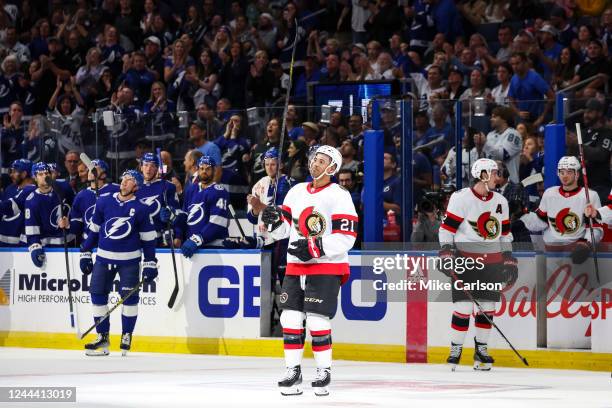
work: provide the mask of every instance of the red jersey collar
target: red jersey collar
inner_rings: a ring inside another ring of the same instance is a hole
[[[321,187],[315,187],[313,186],[313,182],[308,183],[306,190],[311,194],[315,194],[321,191],[326,188],[332,184],[331,180],[330,183],[327,184]]]
[[[487,195],[488,196],[483,196],[478,193],[472,188],[470,188],[470,189],[476,198],[482,201],[489,201],[493,196],[493,192],[489,191]]]
[[[580,187],[580,186],[573,190],[569,190],[569,191],[564,190],[562,186],[560,186],[559,189],[559,194],[567,198],[567,197],[571,197],[577,194],[581,191],[582,187]]]

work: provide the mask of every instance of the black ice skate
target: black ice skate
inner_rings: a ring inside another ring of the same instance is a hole
[[[315,395],[320,396],[324,396],[329,395],[328,387],[331,381],[331,372],[330,368],[317,368],[317,374],[315,380],[311,384],[314,391]]]
[[[475,344],[474,363],[474,370],[485,371],[491,370],[494,359],[488,354],[487,345],[486,343],[479,343],[474,339]]]
[[[285,375],[278,383],[280,390],[281,394],[286,396],[291,395],[301,395],[303,392],[301,388],[302,379],[301,366],[298,366],[292,367],[287,367]]]
[[[462,352],[462,347],[464,347],[460,344],[456,344],[451,342],[450,354],[448,358],[447,359],[447,363],[451,365],[451,371],[455,371],[457,365],[459,364]]]
[[[122,350],[122,356],[126,356],[131,347],[132,335],[132,333],[123,333],[121,339],[120,349]]]
[[[109,355],[109,333],[98,333],[96,340],[92,342],[85,345],[86,355],[89,356],[105,356]]]

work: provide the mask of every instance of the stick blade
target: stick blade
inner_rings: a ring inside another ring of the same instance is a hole
[[[88,169],[91,170],[95,167],[94,166],[92,162],[86,153],[81,153],[80,156],[81,161],[85,164]]]
[[[168,302],[168,308],[172,309],[176,301],[178,293],[178,286],[176,286],[171,294],[170,298]]]

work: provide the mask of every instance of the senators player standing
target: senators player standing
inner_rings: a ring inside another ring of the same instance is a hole
[[[444,220],[439,233],[441,250],[439,255],[444,266],[442,271],[453,280],[452,298],[454,309],[451,321],[452,330],[450,355],[446,361],[452,365],[453,372],[460,360],[465,336],[468,330],[471,316],[474,311],[474,305],[464,289],[460,287],[461,281],[465,283],[505,283],[509,286],[515,282],[518,274],[517,261],[512,255],[511,250],[512,235],[510,231],[509,208],[506,198],[493,190],[496,178],[492,177],[498,170],[496,162],[490,159],[479,159],[472,166],[471,173],[476,182],[472,188],[464,188],[451,195]],[[470,293],[483,309],[476,311],[475,320],[476,333],[475,340],[474,369],[486,371],[491,369],[494,359],[488,354],[487,345],[490,334],[495,304],[500,299],[500,292],[492,290],[470,290]],[[454,271],[447,258],[455,259],[459,257],[475,259],[475,267],[460,274],[459,269]],[[482,312],[486,313],[489,319],[484,316]]]
[[[587,230],[591,227],[583,215],[587,206],[586,195],[582,187],[578,186],[581,166],[577,158],[572,156],[563,156],[558,163],[558,176],[561,182],[561,186],[549,187],[544,193],[537,210],[521,217],[521,220],[530,231],[543,231],[543,239],[547,250],[558,252],[571,251],[571,259],[574,264],[581,264],[585,262],[591,251],[591,233]],[[600,241],[603,234],[603,229],[596,219],[593,225],[594,230],[595,244]],[[589,190],[593,208],[597,208],[601,206],[598,194],[594,190]]]
[[[282,313],[280,319],[283,328],[285,360],[287,369],[285,377],[278,383],[282,395],[292,395],[301,394],[301,362],[306,334],[304,320],[312,338],[312,347],[317,367],[317,375],[312,384],[315,395],[327,395],[331,377],[332,347],[330,319],[335,315],[340,285],[348,279],[349,273],[348,252],[354,244],[358,229],[358,218],[349,192],[331,181],[331,177],[340,170],[343,158],[337,149],[325,145],[318,148],[308,166],[313,179],[312,183],[301,183],[291,188],[281,206],[268,206],[263,210],[262,221],[275,240],[289,238],[286,273],[283,283],[280,299]]]

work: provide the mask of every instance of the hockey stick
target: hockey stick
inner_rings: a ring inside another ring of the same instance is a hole
[[[279,143],[279,156],[276,173],[274,190],[271,205],[276,205],[276,201],[280,171],[280,165],[283,151],[283,147],[286,129],[286,118],[289,102],[293,79],[293,72],[295,60],[295,56],[298,39],[299,28],[297,19],[294,19],[295,29],[295,36],[292,48],[291,60],[289,70],[289,80],[286,98],[285,101],[283,113],[283,118],[281,127],[281,131]],[[269,230],[272,229],[270,225]]]
[[[541,173],[537,173],[527,177],[520,181],[524,188],[539,182],[544,182],[543,177]]]
[[[80,156],[81,161],[85,164],[89,171],[91,171],[94,177],[94,186],[96,198],[98,198],[99,194],[98,183],[98,178],[97,169],[89,158],[86,153],[81,153]]]
[[[462,287],[463,292],[467,295],[470,300],[476,305],[480,312],[485,318],[488,322],[490,324],[494,327],[510,347],[512,350],[525,365],[529,366],[527,359],[519,353],[497,325],[485,312],[479,302],[474,298],[470,292]],[[451,270],[450,272],[452,279],[456,282],[460,281],[455,272]]]
[[[73,303],[71,285],[71,280],[67,242],[66,228],[61,228],[63,236],[63,242],[65,263],[67,280],[68,299],[70,315],[70,323],[72,328],[76,329],[76,334],[78,339],[80,331],[78,323],[78,314],[75,310]],[[60,218],[64,218],[63,198],[63,194],[60,193],[59,188],[49,175],[45,179],[46,183],[51,186],[59,201]]]
[[[228,209],[232,217],[236,223],[238,227],[241,234],[243,240],[246,241],[246,236],[242,227],[236,215],[235,211],[233,207],[229,202],[228,204]]]
[[[170,219],[168,221],[166,227],[170,234],[170,246],[175,282],[175,284],[168,302],[168,308],[172,309],[176,301],[178,295],[179,289],[178,275],[175,255],[174,240],[174,236],[172,227]],[[157,148],[156,150],[160,163],[160,170],[162,181],[163,182],[167,181],[164,178],[164,168],[163,162],[161,156],[161,148]],[[163,199],[165,207],[168,207],[167,200],[167,194],[166,185],[164,182]]]
[[[585,193],[586,194],[587,206],[591,203],[590,199],[588,181],[584,157],[583,144],[581,132],[581,128],[580,123],[576,122],[576,127],[579,150],[580,159],[581,163],[584,187]],[[599,273],[598,260],[596,246],[597,244],[594,239],[593,220],[591,217],[587,217],[589,221],[590,232],[591,238],[591,244],[593,253],[593,257],[595,268],[596,277],[598,284],[601,284]]]
[[[109,318],[110,314],[120,306],[131,296],[138,291],[144,282],[144,277],[138,284],[138,285],[131,289],[127,294],[108,311],[95,323],[79,337],[82,339],[100,324],[108,318]]]

